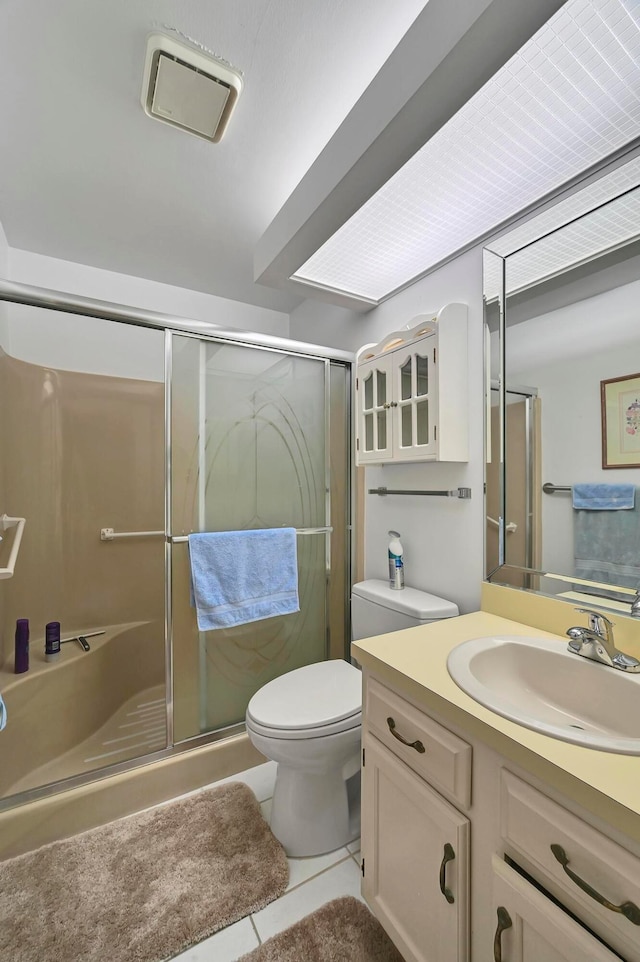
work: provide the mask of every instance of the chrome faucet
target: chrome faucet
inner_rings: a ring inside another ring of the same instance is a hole
[[[630,613],[632,617],[640,618],[640,586],[636,591],[635,596],[631,604],[631,608]]]
[[[570,639],[568,647],[569,651],[613,668],[632,673],[640,672],[640,663],[637,659],[618,650],[615,646],[613,636],[613,624],[606,616],[590,609],[576,608],[578,612],[588,615],[588,627],[573,627],[568,629],[566,633]]]

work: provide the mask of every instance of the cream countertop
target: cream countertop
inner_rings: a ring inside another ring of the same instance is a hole
[[[458,644],[471,638],[502,634],[556,638],[559,644],[567,643],[562,635],[500,616],[485,610],[419,627],[361,640],[352,644],[352,656],[366,669],[419,705],[460,727],[624,833],[640,842],[640,757],[602,752],[561,741],[525,728],[498,715],[478,703],[458,688],[447,672],[446,662],[449,652]],[[561,603],[560,615],[568,627],[573,613],[571,607]],[[502,589],[522,599],[523,593],[507,589]]]

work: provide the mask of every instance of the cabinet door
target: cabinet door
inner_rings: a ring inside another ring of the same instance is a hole
[[[437,336],[433,334],[425,337],[408,349],[395,351],[393,357],[394,400],[398,403],[393,409],[393,458],[402,461],[435,459],[437,454],[437,394],[435,356]]]
[[[493,945],[481,956],[487,959],[491,958],[498,962],[594,962],[620,962],[620,958],[607,948],[590,933],[559,908],[547,897],[518,874],[501,859],[493,856],[493,904],[495,927]]]
[[[368,734],[365,738],[365,764],[363,770],[362,825],[363,895],[407,962],[468,962],[469,821],[401,761]]]
[[[392,399],[391,365],[389,357],[381,357],[358,366],[357,378],[358,444],[356,460],[358,464],[374,463],[392,459],[392,425],[391,421]]]

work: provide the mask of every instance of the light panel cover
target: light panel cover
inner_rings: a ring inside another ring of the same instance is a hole
[[[293,275],[294,279],[375,301],[384,298],[640,135],[640,4],[631,0],[571,0],[402,168]]]

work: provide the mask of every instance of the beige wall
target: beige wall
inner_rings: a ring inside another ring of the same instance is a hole
[[[164,548],[162,538],[100,542],[100,528],[109,526],[117,530],[162,530],[164,526],[164,385],[135,379],[61,371],[21,361],[0,353],[0,437],[2,454],[0,474],[0,511],[27,519],[14,577],[0,583],[0,668],[12,669],[15,620],[21,616],[30,619],[31,645],[43,645],[45,623],[54,620],[61,622],[63,636],[123,622],[150,620],[162,622],[164,609]],[[7,550],[12,535],[0,549]]]

